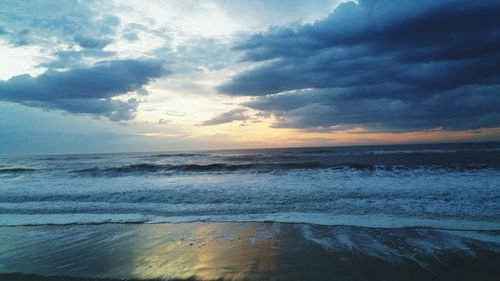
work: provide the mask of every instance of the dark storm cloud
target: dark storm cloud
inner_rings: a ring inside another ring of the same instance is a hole
[[[250,118],[244,114],[246,110],[244,109],[235,109],[224,113],[209,120],[204,121],[199,125],[204,126],[210,126],[223,124],[228,123],[230,123],[234,121],[242,121],[247,120]]]
[[[237,96],[257,96],[246,106],[274,114],[277,118],[276,127],[288,127],[308,129],[340,128],[362,126],[377,130],[416,130],[440,127],[453,130],[500,126],[499,110],[500,106],[500,1],[386,1],[362,0],[357,4],[350,2],[342,4],[326,19],[307,25],[273,28],[262,34],[255,34],[234,48],[244,52],[244,61],[261,62],[259,67],[240,73],[217,88],[221,93]]]
[[[445,128],[453,130],[495,127],[499,125],[500,115],[500,100],[498,96],[500,89],[498,85],[490,86],[472,85],[438,93],[429,98],[425,96],[402,99],[375,97],[351,98],[351,92],[360,93],[361,89],[332,89],[312,90],[265,96],[245,104],[251,108],[267,112],[272,112],[277,118],[277,122],[274,127],[302,128],[311,131],[342,130],[360,126],[364,126],[376,131],[392,131],[421,130],[433,128]],[[368,87],[367,90],[380,91],[374,87]]]
[[[154,79],[169,73],[159,61],[141,60],[102,61],[91,67],[80,67],[65,71],[54,71],[50,70],[37,77],[26,75],[15,76],[6,81],[0,81],[0,100],[13,102],[46,109],[57,109],[72,113],[81,113],[107,117],[115,121],[132,119],[138,105],[138,101],[132,98],[127,101],[118,100],[112,98],[133,91],[140,91],[144,85]]]

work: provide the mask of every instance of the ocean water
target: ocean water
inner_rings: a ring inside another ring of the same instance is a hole
[[[371,227],[428,227],[458,230],[500,230],[500,143],[448,144],[273,149],[213,151],[98,154],[0,157],[0,226],[63,224],[130,223],[150,223],[212,221],[266,221],[334,225],[347,225]]]

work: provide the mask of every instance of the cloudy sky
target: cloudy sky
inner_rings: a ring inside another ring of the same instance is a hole
[[[422,0],[361,0],[357,2],[334,0],[184,0],[144,1],[52,0],[20,1],[0,0],[0,154],[29,154],[209,149],[462,141],[500,141],[500,1]]]

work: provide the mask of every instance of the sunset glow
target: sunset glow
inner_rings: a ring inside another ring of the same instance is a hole
[[[69,1],[57,4],[41,1],[36,4],[0,2],[0,103],[1,153],[11,154],[244,148],[481,141],[494,141],[500,138],[497,88],[498,73],[486,73],[488,66],[483,64],[498,59],[493,53],[470,54],[454,45],[444,45],[425,34],[415,34],[413,38],[383,39],[398,28],[396,15],[383,16],[369,10],[398,8],[408,12],[433,10],[432,4],[398,7],[335,0],[307,1],[213,1]],[[461,53],[477,60],[476,73],[485,73],[485,77],[460,78],[470,70],[459,64],[464,60],[445,57],[447,53]],[[424,45],[421,50],[442,48],[443,58],[413,49],[406,42],[413,40]],[[370,38],[362,30],[373,22],[380,23],[380,37]],[[384,51],[370,49],[372,45],[384,46]],[[351,38],[337,37],[343,29]],[[359,40],[352,46],[340,40]],[[318,36],[337,38],[338,44]],[[449,36],[460,34],[450,26]]]

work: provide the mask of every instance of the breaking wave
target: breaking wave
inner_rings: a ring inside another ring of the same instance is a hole
[[[35,171],[35,169],[25,168],[3,168],[1,169],[0,170],[0,174],[15,174],[22,173],[31,172]]]
[[[475,164],[424,165],[413,166],[395,165],[377,165],[361,163],[341,163],[301,162],[290,162],[288,163],[255,163],[233,164],[221,163],[199,164],[165,164],[143,163],[112,167],[95,167],[77,170],[73,170],[72,173],[81,176],[90,176],[94,177],[103,176],[121,176],[131,174],[157,174],[177,172],[196,173],[219,173],[224,172],[265,173],[278,171],[295,170],[302,169],[306,170],[321,169],[340,170],[345,169],[363,171],[403,171],[419,169],[436,170],[446,170],[469,171],[484,169],[496,169],[499,165],[483,164]]]
[[[440,145],[371,147],[325,148],[273,149],[170,153],[126,153],[79,155],[29,156],[0,158],[0,225],[34,224],[134,222],[139,223],[230,220],[239,221],[258,221],[263,220],[320,224],[339,224],[339,218],[344,217],[347,223],[367,217],[367,223],[374,218],[386,217],[388,222],[396,221],[395,225],[405,224],[423,226],[439,225],[445,221],[458,221],[445,224],[462,228],[461,223],[467,223],[467,228],[477,228],[476,222],[487,227],[499,228],[500,206],[500,151],[496,149],[500,144],[479,144],[457,145]],[[416,218],[433,220],[414,223]],[[384,154],[378,151],[393,151]]]

